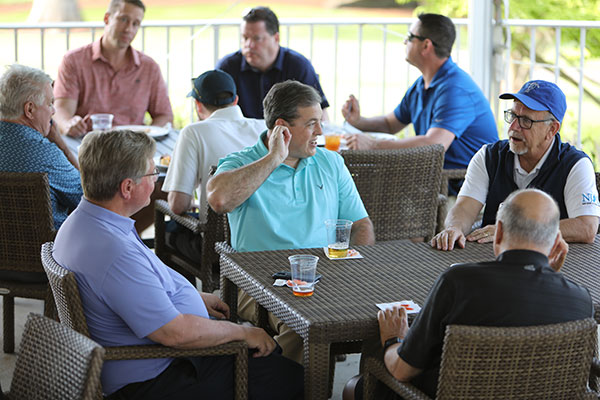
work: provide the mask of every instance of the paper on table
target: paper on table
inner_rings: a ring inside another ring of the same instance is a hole
[[[364,257],[356,250],[354,249],[348,249],[348,254],[346,257],[342,258],[333,258],[328,255],[328,249],[327,247],[323,247],[324,252],[327,258],[331,260],[335,260],[356,259],[360,259]]]
[[[411,314],[420,312],[421,307],[412,300],[402,300],[402,301],[387,303],[380,303],[375,305],[381,310],[385,310],[393,308],[395,306],[399,306],[405,308],[407,314]]]

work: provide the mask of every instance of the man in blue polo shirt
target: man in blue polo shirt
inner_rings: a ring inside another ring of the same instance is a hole
[[[318,77],[310,61],[300,54],[288,48],[281,47],[279,43],[279,23],[276,15],[267,7],[255,7],[245,15],[241,26],[242,38],[242,49],[224,57],[217,63],[216,68],[223,70],[233,77],[238,90],[239,100],[238,104],[242,110],[245,117],[263,119],[262,101],[269,90],[276,83],[291,79],[307,84],[315,88],[321,96],[321,105],[324,110],[330,106],[321,88]],[[323,112],[323,119],[327,120],[327,113]]]
[[[320,125],[322,112],[320,104],[321,98],[314,88],[296,81],[287,81],[273,85],[264,100],[265,120],[268,130],[262,134],[257,144],[221,159],[215,175],[207,184],[208,203],[217,213],[227,212],[232,234],[231,239],[233,248],[239,251],[251,251],[319,247],[327,246],[325,219],[347,219],[353,221],[351,236],[351,245],[370,244],[374,242],[373,227],[348,170],[339,154],[317,147],[317,137],[322,134]],[[302,361],[302,342],[299,336],[273,317],[270,322],[279,334],[276,338],[283,349],[284,355],[296,360]],[[244,318],[251,320],[253,304],[248,302],[245,295],[239,297],[239,314]]]
[[[342,108],[343,117],[353,126],[363,131],[380,132],[394,134],[405,128],[408,124],[413,123],[416,136],[398,140],[377,140],[367,135],[355,134],[346,137],[348,147],[352,149],[381,149],[415,147],[433,144],[442,144],[446,150],[444,168],[451,169],[466,168],[473,155],[484,144],[498,141],[498,135],[495,121],[489,103],[471,77],[454,63],[450,55],[455,36],[455,28],[451,20],[445,16],[434,14],[421,14],[410,28],[406,40],[406,61],[419,69],[423,73],[409,89],[400,103],[394,111],[386,115],[369,118],[361,116],[358,100],[352,95]],[[449,186],[451,194],[456,194],[461,184],[455,183]]]

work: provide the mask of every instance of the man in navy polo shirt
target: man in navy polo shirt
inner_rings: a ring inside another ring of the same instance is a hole
[[[451,20],[445,16],[434,14],[421,14],[410,28],[406,40],[406,61],[419,69],[422,74],[408,90],[401,102],[394,111],[386,115],[369,118],[361,116],[358,101],[352,94],[341,110],[345,119],[353,126],[363,131],[380,132],[396,134],[412,122],[416,136],[398,140],[377,140],[367,135],[355,134],[346,137],[348,147],[352,149],[384,149],[414,147],[441,143],[446,149],[444,168],[451,169],[466,168],[472,156],[484,144],[498,141],[498,135],[495,121],[489,103],[481,91],[468,74],[459,68],[453,61],[450,55],[455,36],[455,27]],[[456,194],[461,183],[454,183],[449,188],[451,194]]]
[[[263,107],[262,102],[267,93],[274,84],[288,80],[296,80],[311,86],[317,90],[321,97],[321,106],[324,111],[329,105],[320,85],[318,77],[310,61],[300,54],[288,48],[281,47],[279,43],[279,23],[276,15],[267,7],[255,7],[245,15],[241,26],[242,38],[242,49],[226,56],[219,60],[216,67],[230,74],[234,79],[239,95],[239,105],[245,117],[263,119]],[[327,120],[327,112],[323,111],[323,120]]]
[[[567,143],[561,142],[559,131],[567,107],[565,95],[555,83],[539,80],[526,82],[518,93],[503,93],[500,99],[513,99],[512,107],[504,112],[505,121],[509,124],[508,139],[484,146],[474,155],[468,167],[465,182],[445,222],[445,229],[432,239],[431,245],[442,250],[453,250],[455,242],[460,247],[464,247],[466,241],[491,242],[494,238],[496,212],[511,192],[525,188],[537,188],[551,195],[558,203],[560,214],[560,232],[567,242],[593,243],[598,228],[600,209],[593,165],[588,156]],[[470,230],[485,204],[481,229]]]

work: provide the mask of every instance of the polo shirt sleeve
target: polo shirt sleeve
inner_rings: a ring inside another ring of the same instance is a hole
[[[489,178],[486,167],[485,158],[486,149],[487,145],[483,145],[480,150],[477,151],[471,160],[468,165],[464,182],[459,192],[458,196],[466,196],[474,199],[485,205],[489,188]]]
[[[338,218],[356,221],[369,216],[364,206],[354,182],[349,171],[345,165],[341,156],[337,153],[333,153],[338,166],[339,176],[338,174],[339,212]]]
[[[199,184],[198,173],[200,170],[201,161],[204,156],[199,148],[197,139],[195,140],[193,130],[188,126],[182,130],[178,138],[166,176],[162,189],[165,192],[176,191],[192,195],[195,189]]]
[[[441,357],[447,318],[451,311],[453,306],[455,289],[451,281],[446,278],[447,272],[440,276],[432,288],[428,296],[422,309],[410,328],[406,336],[402,345],[398,350],[398,354],[402,359],[415,368],[426,369],[430,367],[435,361]]]
[[[153,272],[151,267],[145,263],[133,252],[123,252],[115,261],[107,273],[101,288],[102,299],[124,322],[138,338],[143,338],[168,323],[180,314],[169,298],[158,275]]]
[[[53,193],[59,204],[70,210],[74,210],[79,203],[83,194],[81,184],[79,171],[73,167],[64,154],[55,144],[50,142],[46,139],[43,140],[45,157],[39,160],[41,172],[47,172],[50,189]]]
[[[163,78],[158,64],[153,60],[151,60],[152,67],[151,68],[151,74],[150,78],[151,84],[150,96],[148,108],[149,113],[153,119],[157,116],[167,115],[173,121],[173,114],[167,90],[166,84]]]
[[[53,90],[55,98],[66,98],[78,100],[80,91],[79,80],[78,82],[79,73],[73,56],[68,52],[63,58],[58,69],[57,77],[54,83]]]
[[[600,207],[594,169],[591,161],[588,157],[583,157],[571,168],[565,184],[564,193],[565,204],[569,218],[574,218],[580,216],[600,216]]]
[[[436,127],[445,129],[453,133],[456,137],[460,137],[467,128],[472,124],[475,119],[477,114],[475,108],[477,101],[471,98],[470,94],[459,87],[453,86],[447,86],[437,93],[432,112],[432,116],[430,128]]]
[[[417,92],[416,94],[416,89],[422,79],[423,78],[419,78],[407,91],[402,99],[400,103],[394,110],[394,114],[398,121],[405,125],[412,123],[412,108],[416,106],[412,104],[416,102]]]
[[[219,160],[218,166],[215,175],[217,175],[222,172],[233,170],[242,167],[248,163],[244,161],[239,152],[236,153],[232,153]]]

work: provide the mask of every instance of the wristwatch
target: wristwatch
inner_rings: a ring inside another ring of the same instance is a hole
[[[384,352],[391,346],[397,343],[402,343],[403,341],[404,340],[398,337],[393,337],[389,339],[388,339],[384,342],[383,347]]]

